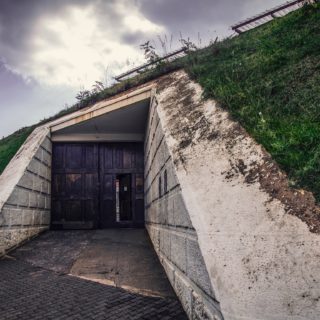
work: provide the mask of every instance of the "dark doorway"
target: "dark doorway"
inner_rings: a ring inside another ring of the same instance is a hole
[[[122,174],[116,176],[116,218],[117,222],[131,222],[132,220],[131,197],[131,175],[129,174]]]
[[[52,229],[81,229],[117,227],[144,227],[143,147],[142,143],[107,143],[103,144],[75,143],[58,143],[53,145],[52,202]]]

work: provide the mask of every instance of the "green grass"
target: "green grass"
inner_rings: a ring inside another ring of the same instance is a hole
[[[34,127],[27,127],[19,130],[13,134],[1,140],[0,141],[0,172],[1,174],[11,159],[16,153],[20,147],[24,142],[32,131]]]
[[[307,6],[295,12],[232,39],[227,40],[191,54],[187,57],[109,88],[97,95],[90,97],[83,105],[85,106],[133,87],[182,66],[204,89],[205,97],[213,98],[229,111],[257,141],[261,143],[287,173],[293,187],[303,188],[313,192],[318,202],[320,201],[320,59],[320,4]],[[27,131],[20,135],[16,133],[0,142],[0,173],[27,136]],[[74,107],[62,113],[74,111]]]
[[[262,144],[283,169],[287,172],[291,185],[312,191],[320,202],[320,25],[320,5],[306,7],[283,18],[274,21],[242,35],[225,41],[189,57],[190,61],[187,70],[192,77],[201,84],[205,92],[205,96],[216,99],[221,105],[227,109],[258,142]]]

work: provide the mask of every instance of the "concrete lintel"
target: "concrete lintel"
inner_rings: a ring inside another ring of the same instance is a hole
[[[153,84],[150,85],[136,90],[127,94],[111,100],[105,100],[94,105],[93,107],[73,113],[72,115],[59,119],[61,121],[55,121],[51,123],[51,132],[55,132],[62,129],[91,119],[113,111],[132,104],[151,98],[152,92]]]
[[[74,135],[70,134],[53,135],[52,137],[52,141],[55,142],[105,142],[109,141],[118,142],[143,142],[144,140],[144,135],[142,134],[130,133],[128,134],[72,134]]]

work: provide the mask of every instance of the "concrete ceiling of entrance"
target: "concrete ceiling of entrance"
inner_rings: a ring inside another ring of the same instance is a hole
[[[108,141],[113,140],[118,141],[143,140],[146,127],[150,101],[150,99],[146,99],[135,103],[90,119],[74,125],[69,126],[57,131],[53,132],[52,137],[53,141],[75,141],[104,140]]]

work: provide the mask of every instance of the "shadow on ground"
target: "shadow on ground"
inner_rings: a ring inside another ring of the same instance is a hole
[[[10,257],[0,260],[0,319],[6,320],[13,319],[140,319],[187,319],[185,314],[171,287],[159,261],[151,245],[146,230],[125,230],[67,231],[51,231],[46,233],[13,252]]]

